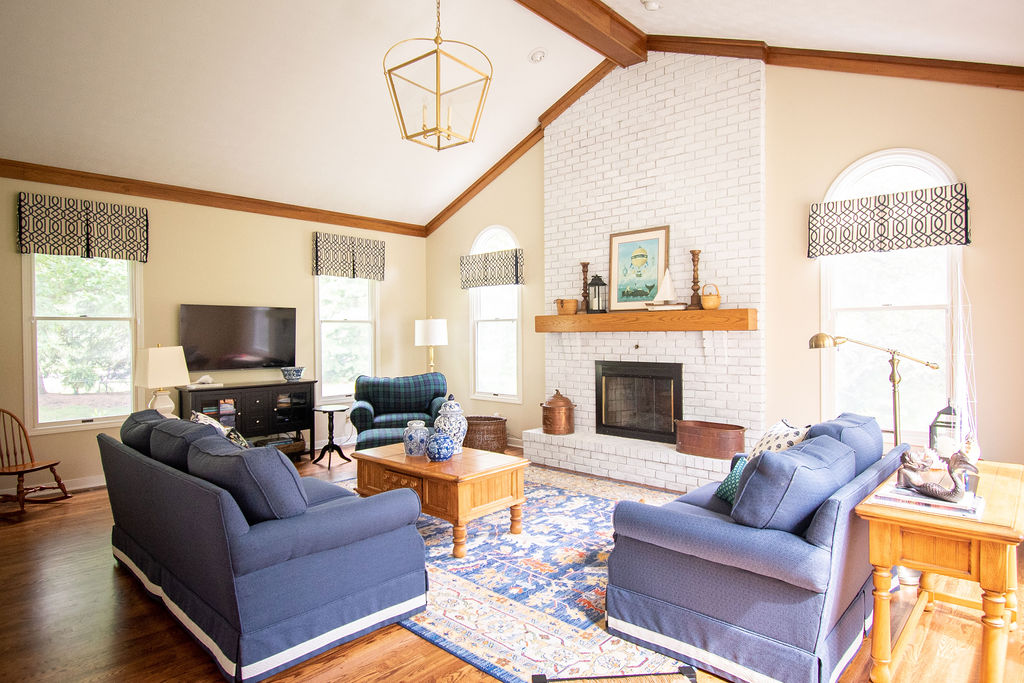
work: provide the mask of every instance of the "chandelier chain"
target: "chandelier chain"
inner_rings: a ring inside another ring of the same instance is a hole
[[[436,0],[436,34],[437,42],[440,43],[441,30],[440,15],[440,0]]]

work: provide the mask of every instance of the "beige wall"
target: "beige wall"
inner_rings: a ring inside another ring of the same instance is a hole
[[[543,314],[544,266],[543,225],[543,142],[536,145],[455,215],[427,238],[427,287],[428,315],[448,319],[449,346],[436,349],[437,370],[445,374],[451,391],[456,395],[468,415],[490,415],[497,413],[508,418],[508,431],[511,439],[519,440],[523,430],[541,426],[540,403],[544,401],[544,337],[534,331],[534,316]],[[460,289],[459,256],[468,254],[477,235],[484,229],[497,223],[511,230],[524,252],[525,280],[522,290],[522,307],[523,387],[521,404],[473,399],[473,366],[469,324],[469,293]]]
[[[807,339],[820,328],[818,264],[806,258],[808,205],[821,200],[835,176],[855,160],[881,149],[900,147],[918,148],[941,158],[968,187],[972,244],[964,249],[964,277],[972,303],[980,443],[986,459],[1024,462],[1024,452],[1016,444],[1017,394],[1024,382],[1019,340],[1024,334],[1024,319],[1018,300],[1024,290],[1024,220],[1020,200],[1024,183],[1024,92],[949,84],[768,66],[767,79],[767,270],[768,420],[786,416],[805,424],[827,416],[819,415],[820,363],[807,348]]]
[[[421,371],[420,350],[412,346],[413,320],[425,316],[425,243],[423,239],[198,206],[0,179],[0,290],[4,294],[0,314],[0,343],[3,359],[0,369],[0,405],[22,415],[25,409],[22,352],[22,257],[16,253],[16,203],[19,190],[79,198],[98,199],[148,207],[150,224],[150,261],[142,266],[142,342],[145,346],[177,344],[178,305],[182,303],[282,306],[297,308],[297,364],[306,366],[305,378],[314,377],[314,278],[311,274],[311,236],[315,230],[368,236],[386,241],[386,274],[380,286],[379,375],[403,375]],[[61,476],[75,483],[94,483],[101,472],[94,430],[32,436],[36,459],[61,459]],[[282,378],[277,370],[210,372],[215,381],[228,383]],[[322,415],[318,416],[318,441],[326,437],[326,421]],[[337,434],[344,435],[346,427],[338,424]]]

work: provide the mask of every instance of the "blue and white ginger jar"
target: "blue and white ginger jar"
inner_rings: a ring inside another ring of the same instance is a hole
[[[437,431],[428,437],[426,445],[426,455],[428,460],[437,462],[449,460],[455,452],[455,443],[447,433]]]
[[[462,453],[462,445],[467,432],[467,421],[460,403],[454,400],[454,396],[450,394],[448,400],[444,402],[439,410],[439,414],[434,423],[435,430],[450,435],[455,445],[455,454]]]
[[[425,425],[424,420],[412,420],[408,422],[403,435],[403,441],[406,455],[415,457],[424,456],[426,453],[427,441],[429,434],[429,430]]]

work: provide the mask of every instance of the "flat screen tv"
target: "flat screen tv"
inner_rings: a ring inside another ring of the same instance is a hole
[[[197,371],[295,366],[296,308],[215,305],[181,304],[179,319],[179,336],[189,371]]]

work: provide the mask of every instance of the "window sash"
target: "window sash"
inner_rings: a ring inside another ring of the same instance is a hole
[[[520,286],[512,285],[503,285],[517,288],[514,299],[515,313],[509,316],[506,311],[501,317],[486,314],[482,309],[483,292],[476,288],[470,290],[471,308],[471,339],[473,359],[473,397],[477,399],[521,403],[522,397],[522,327],[521,323],[522,291]],[[510,322],[515,326],[512,338],[514,342],[515,392],[511,393],[490,390],[481,379],[480,323]]]
[[[368,292],[367,318],[320,318],[322,277],[337,277],[327,275],[315,277],[315,320],[316,324],[315,335],[315,356],[316,374],[320,381],[315,386],[319,403],[335,400],[348,400],[354,395],[354,376],[353,379],[353,388],[339,392],[331,392],[325,391],[329,385],[326,379],[324,362],[325,349],[324,326],[341,325],[347,324],[369,326],[370,347],[369,351],[370,363],[368,374],[375,375],[379,362],[379,346],[378,342],[379,326],[379,304],[378,289],[373,280],[366,280]]]
[[[944,358],[923,358],[939,363],[947,395],[953,396],[956,373],[959,360],[952,335],[958,325],[957,290],[962,263],[962,249],[954,247],[940,247],[946,253],[947,267],[947,304],[888,304],[869,306],[832,306],[832,295],[835,258],[849,258],[849,256],[837,256],[820,259],[821,305],[822,330],[830,334],[846,335],[848,330],[839,329],[836,325],[837,314],[861,312],[886,311],[946,311],[946,353]],[[835,416],[843,407],[836,402],[841,390],[837,382],[837,353],[826,351],[818,354],[823,389],[820,398],[822,416]],[[917,445],[928,444],[928,431],[908,425],[906,418],[905,400],[901,397],[901,415],[902,441]],[[887,412],[883,415],[875,416],[883,426],[891,417],[891,384],[887,384],[888,392]],[[884,352],[875,352],[878,356],[879,371],[885,373],[886,360]],[[902,375],[914,362],[904,361],[899,366]],[[920,357],[912,348],[901,348],[897,350]],[[907,384],[901,381],[901,393],[905,392]],[[862,339],[874,343],[876,339]],[[885,428],[885,432],[891,434],[891,429]],[[943,406],[937,405],[935,411]]]
[[[136,391],[134,361],[137,349],[141,346],[141,332],[137,306],[141,298],[141,281],[135,262],[128,261],[128,282],[129,314],[124,316],[98,315],[36,315],[36,253],[28,253],[23,264],[23,349],[24,411],[26,426],[30,434],[37,434],[103,428],[120,424],[129,413],[143,407],[145,391]],[[101,416],[44,421],[40,420],[40,398],[38,389],[42,380],[39,364],[39,323],[58,322],[66,324],[113,322],[122,322],[128,324],[129,336],[127,353],[129,365],[128,407],[127,412]]]

